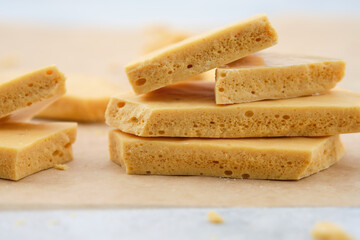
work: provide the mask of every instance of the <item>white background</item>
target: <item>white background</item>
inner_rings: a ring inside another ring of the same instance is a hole
[[[276,15],[329,16],[342,16],[360,18],[360,1],[354,0],[330,0],[326,1],[306,0],[297,1],[293,0],[274,0],[270,1],[262,0],[254,0],[250,1],[238,0],[179,0],[175,1],[165,0],[140,0],[131,1],[102,0],[103,1],[88,0],[0,0],[0,22],[21,22],[50,24],[70,26],[122,27],[126,26],[130,27],[143,25],[148,23],[164,21],[179,26],[219,26],[251,16],[258,13],[266,13],[269,15]]]

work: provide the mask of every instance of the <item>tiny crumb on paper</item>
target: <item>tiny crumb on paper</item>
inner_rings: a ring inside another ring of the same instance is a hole
[[[17,220],[15,223],[16,226],[21,226],[25,225],[25,221],[21,220]]]
[[[330,222],[329,222],[324,221],[316,223],[311,233],[312,237],[317,240],[355,240],[351,237],[339,226]]]
[[[220,224],[225,222],[224,221],[222,217],[217,213],[213,211],[209,211],[207,215],[208,217],[209,222],[216,224]]]
[[[56,164],[54,165],[55,169],[60,170],[62,170],[63,171],[68,169],[68,166],[65,164]]]
[[[59,224],[59,221],[57,220],[52,220],[49,222],[51,226],[52,224],[54,226]]]

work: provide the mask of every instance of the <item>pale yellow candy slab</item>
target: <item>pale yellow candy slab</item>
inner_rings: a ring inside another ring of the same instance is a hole
[[[42,118],[61,120],[65,120],[83,122],[104,122],[105,118],[105,111],[111,96],[118,94],[123,90],[120,86],[103,77],[80,74],[69,74],[66,83],[67,90],[66,94],[39,113],[38,112],[37,117]]]
[[[72,150],[72,145],[76,139],[77,125],[76,123],[54,123],[6,123],[0,124],[0,178],[14,180],[18,180],[32,174],[52,167],[56,164],[59,164],[67,162],[73,159]]]
[[[111,160],[123,167],[128,174],[182,175],[197,175],[223,177],[259,179],[292,180],[297,180],[315,173],[327,168],[338,161],[344,154],[343,146],[338,135],[329,137],[307,138],[302,137],[290,138],[225,139],[172,138],[145,138],[123,133],[118,130],[113,130],[109,133],[110,153]]]
[[[343,77],[345,73],[345,62],[341,60],[318,57],[289,55],[270,53],[262,53],[245,57],[237,61],[216,69],[216,76],[215,95],[217,104],[227,104],[257,101],[267,99],[282,99],[324,93],[333,88]]]
[[[227,138],[262,137],[287,136],[324,136],[356,132],[360,132],[360,93],[343,90],[333,90],[326,94],[296,98],[262,101],[248,103],[225,105],[216,105],[214,99],[214,83],[208,82],[188,82],[166,87],[145,95],[138,96],[131,93],[112,98],[109,103],[106,114],[106,120],[107,124],[128,133],[146,137],[157,137],[161,136],[182,137]]]

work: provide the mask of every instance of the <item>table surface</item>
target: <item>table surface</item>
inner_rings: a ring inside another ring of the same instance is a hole
[[[130,240],[143,239],[145,235],[147,240],[170,239],[224,240],[241,239],[261,240],[265,239],[288,240],[311,240],[310,233],[316,222],[326,220],[337,224],[352,236],[360,237],[360,230],[359,226],[360,208],[225,208],[217,209],[199,208],[173,209],[135,209],[81,210],[77,209],[63,210],[33,211],[0,211],[0,228],[7,231],[0,231],[0,239],[27,239],[46,240],[50,239],[55,240],[59,239],[76,240],[86,236],[87,240],[108,239],[125,239]],[[214,210],[223,217],[225,223],[216,225],[209,222],[206,215],[210,210]]]

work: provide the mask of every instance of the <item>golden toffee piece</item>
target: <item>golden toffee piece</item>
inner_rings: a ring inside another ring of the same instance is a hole
[[[107,124],[122,131],[144,137],[188,137],[221,138],[265,137],[284,136],[326,136],[344,133],[360,132],[360,93],[343,90],[333,90],[326,94],[320,95],[278,100],[272,100],[238,104],[224,105],[216,105],[214,101],[214,83],[208,82],[188,82],[180,83],[160,89],[145,95],[135,95],[131,93],[111,98],[106,113],[106,120]]]
[[[271,25],[266,15],[257,15],[250,18],[233,24],[229,26],[200,35],[188,38],[183,41],[177,43],[153,52],[130,64],[125,67],[125,71],[136,94],[146,93],[173,83],[185,80],[196,75],[210,70],[274,45],[277,41],[277,34]]]
[[[67,93],[59,99],[50,105],[38,114],[35,116],[42,118],[83,122],[105,122],[105,111],[111,96],[121,93],[121,87],[102,77],[74,74],[70,74],[66,83]]]
[[[303,178],[327,168],[338,161],[344,154],[344,149],[339,136],[308,138],[303,137],[287,138],[230,139],[171,138],[144,138],[124,133],[118,130],[112,130],[109,134],[110,159],[125,169],[128,174],[182,175],[199,175],[221,177],[283,180],[297,180]]]
[[[322,93],[325,93],[334,87],[343,77],[345,73],[345,62],[340,60],[316,57],[297,56],[269,53],[263,53],[245,57],[237,61],[216,69],[216,74],[215,95],[217,104],[230,104],[257,101],[267,99],[280,99],[297,97]]]
[[[56,66],[50,66],[19,76],[19,73],[9,72],[0,74],[0,122],[11,121],[25,121],[30,119],[44,108],[60,97],[65,94],[65,76],[58,70]]]
[[[39,171],[53,167],[57,164],[65,163],[73,159],[72,146],[76,138],[77,127],[77,123],[60,123],[53,122],[49,123],[6,123],[0,124],[0,178],[14,180],[18,180]]]

